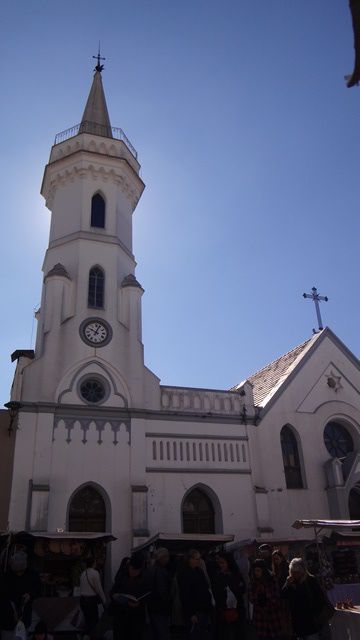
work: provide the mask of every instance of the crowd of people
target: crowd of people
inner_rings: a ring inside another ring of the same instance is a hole
[[[122,560],[108,597],[104,592],[100,575],[93,557],[87,558],[86,565],[80,577],[80,614],[74,622],[83,638],[93,639],[99,636],[100,617],[106,617],[107,623],[100,633],[105,640],[170,640],[177,629],[182,631],[186,640],[245,640],[256,637],[260,640],[325,640],[329,638],[329,622],[334,611],[318,580],[307,571],[305,563],[301,558],[295,558],[289,564],[279,549],[273,551],[268,545],[262,545],[253,561],[236,562],[231,553],[219,552],[204,559],[198,550],[192,549],[175,561],[166,548],[156,549],[150,562],[140,551]],[[22,551],[12,554],[7,569],[0,578],[0,618],[1,640],[26,640],[31,626],[32,603],[40,594],[40,580],[35,571],[28,566],[26,553]],[[45,626],[41,620],[33,632],[34,640],[50,640]]]

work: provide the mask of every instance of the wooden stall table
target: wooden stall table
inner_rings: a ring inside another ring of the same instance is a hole
[[[76,631],[71,622],[79,606],[80,597],[40,597],[33,602],[33,615],[31,628],[33,628],[39,620],[44,621],[50,633],[55,634],[63,632],[74,632]]]
[[[360,640],[360,607],[355,607],[354,609],[348,610],[341,610],[337,609],[334,616],[331,621],[331,636],[332,640]]]

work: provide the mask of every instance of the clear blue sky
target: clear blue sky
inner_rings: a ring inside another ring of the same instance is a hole
[[[134,217],[134,250],[138,262],[137,277],[146,290],[143,299],[143,335],[146,363],[164,383],[219,388],[231,386],[311,335],[315,320],[313,305],[301,298],[314,285],[331,299],[321,307],[325,321],[356,355],[360,355],[359,312],[359,184],[360,88],[346,89],[343,76],[353,68],[352,32],[347,0],[139,0],[95,1],[3,0],[0,41],[2,66],[1,135],[1,172],[2,178],[1,241],[2,267],[1,399],[7,402],[13,371],[9,356],[14,349],[32,347],[33,308],[39,304],[42,279],[41,266],[47,243],[50,216],[38,191],[55,133],[78,123],[89,91],[98,39],[107,58],[103,78],[112,125],[122,127],[138,151],[146,188]]]

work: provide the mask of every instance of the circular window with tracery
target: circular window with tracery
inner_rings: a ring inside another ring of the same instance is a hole
[[[81,380],[79,384],[79,393],[82,399],[86,402],[92,404],[98,404],[104,402],[107,398],[109,394],[109,389],[106,381],[98,377],[89,376]]]
[[[326,424],[324,432],[324,442],[328,451],[333,458],[345,458],[348,454],[354,450],[354,445],[353,440],[350,434],[344,426],[338,422],[332,421]]]

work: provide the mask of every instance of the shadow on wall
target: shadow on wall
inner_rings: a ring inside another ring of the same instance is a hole
[[[9,430],[10,421],[9,412],[6,410],[0,410],[0,531],[7,530],[9,505],[10,497],[12,476],[15,440],[15,433],[13,430],[9,436],[8,428]]]

